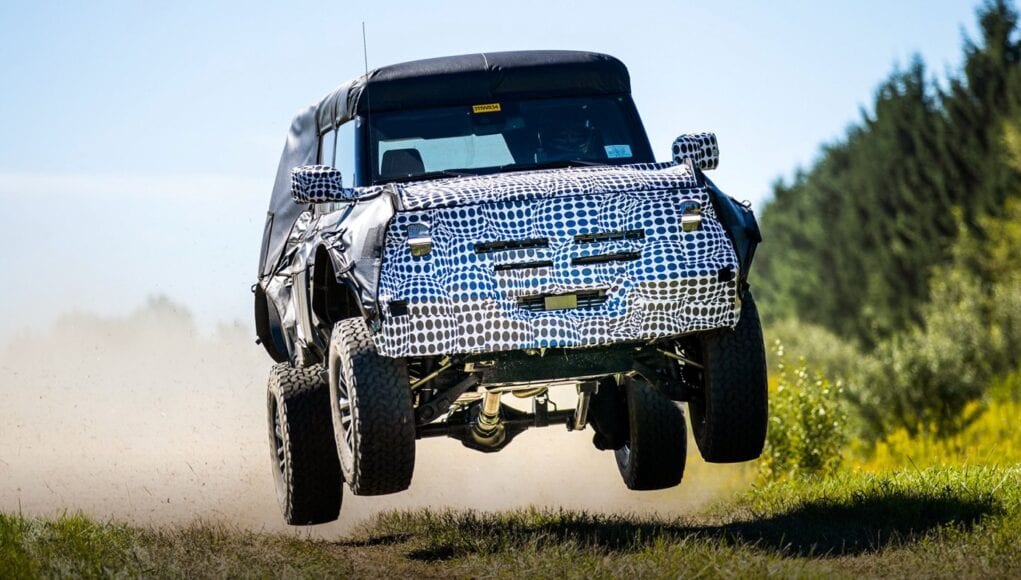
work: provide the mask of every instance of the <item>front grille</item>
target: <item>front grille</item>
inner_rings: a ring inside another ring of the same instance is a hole
[[[645,235],[644,229],[633,229],[629,230],[622,230],[618,231],[581,234],[574,236],[574,242],[578,244],[625,240],[637,240],[644,239]]]
[[[513,263],[506,263],[496,264],[493,268],[497,271],[503,271],[538,268],[546,268],[554,266],[552,260],[538,260],[536,261]]]
[[[573,266],[605,263],[623,261],[632,261],[641,258],[641,252],[637,251],[626,251],[607,254],[602,254],[578,257],[572,258],[571,263]]]
[[[516,240],[501,240],[490,242],[479,242],[475,244],[475,252],[479,254],[496,252],[501,251],[516,250],[534,248],[545,248],[549,247],[549,238],[532,238],[534,239]]]

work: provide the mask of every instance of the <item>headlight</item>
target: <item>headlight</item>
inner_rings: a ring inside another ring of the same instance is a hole
[[[680,204],[679,208],[681,215],[681,226],[683,232],[692,232],[701,229],[702,214],[702,210],[699,203],[692,201],[685,201]]]
[[[417,257],[425,256],[431,252],[432,246],[431,232],[428,224],[416,223],[412,223],[407,226],[407,243],[410,249],[412,256]]]

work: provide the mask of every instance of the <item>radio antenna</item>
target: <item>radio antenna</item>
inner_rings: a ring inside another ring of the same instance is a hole
[[[364,68],[365,72],[363,89],[366,99],[366,127],[363,135],[366,135],[366,141],[372,142],[368,136],[371,132],[371,95],[368,85],[368,71],[367,46],[365,21],[362,21],[363,51]],[[370,173],[369,183],[373,182],[372,176],[379,167],[375,159],[377,154],[374,147],[370,147],[371,150],[369,155],[372,163],[375,167]]]
[[[362,22],[363,50],[364,67],[366,75],[368,74],[367,53],[366,29],[364,20]]]
[[[365,91],[367,104],[366,105],[366,112],[367,122],[371,114],[371,95],[368,89],[368,74],[369,70],[368,68],[367,49],[366,30],[365,21],[362,21],[363,51],[363,55],[365,75]]]

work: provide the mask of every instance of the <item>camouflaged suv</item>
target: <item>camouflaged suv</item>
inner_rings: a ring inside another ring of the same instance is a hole
[[[687,402],[698,450],[708,462],[740,462],[760,455],[766,431],[767,392],[760,322],[746,278],[760,234],[750,209],[721,192],[703,173],[717,166],[719,151],[712,133],[686,134],[674,141],[672,161],[657,164],[631,95],[628,69],[614,57],[587,52],[531,51],[464,55],[405,63],[376,69],[341,86],[294,117],[281,160],[266,222],[254,312],[260,341],[274,361],[268,392],[270,441],[278,494],[286,520],[292,524],[318,524],[338,517],[344,481],[354,494],[373,495],[401,492],[411,484],[418,438],[447,436],[481,452],[497,452],[530,427],[561,425],[578,432],[591,425],[595,447],[612,451],[626,486],[645,491],[678,485],[684,472],[687,436],[681,403]]]

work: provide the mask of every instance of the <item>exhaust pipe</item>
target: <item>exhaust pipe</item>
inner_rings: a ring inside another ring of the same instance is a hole
[[[501,397],[501,392],[485,391],[479,413],[471,427],[471,435],[473,440],[481,446],[497,448],[504,442],[506,435],[505,428],[500,417]]]

